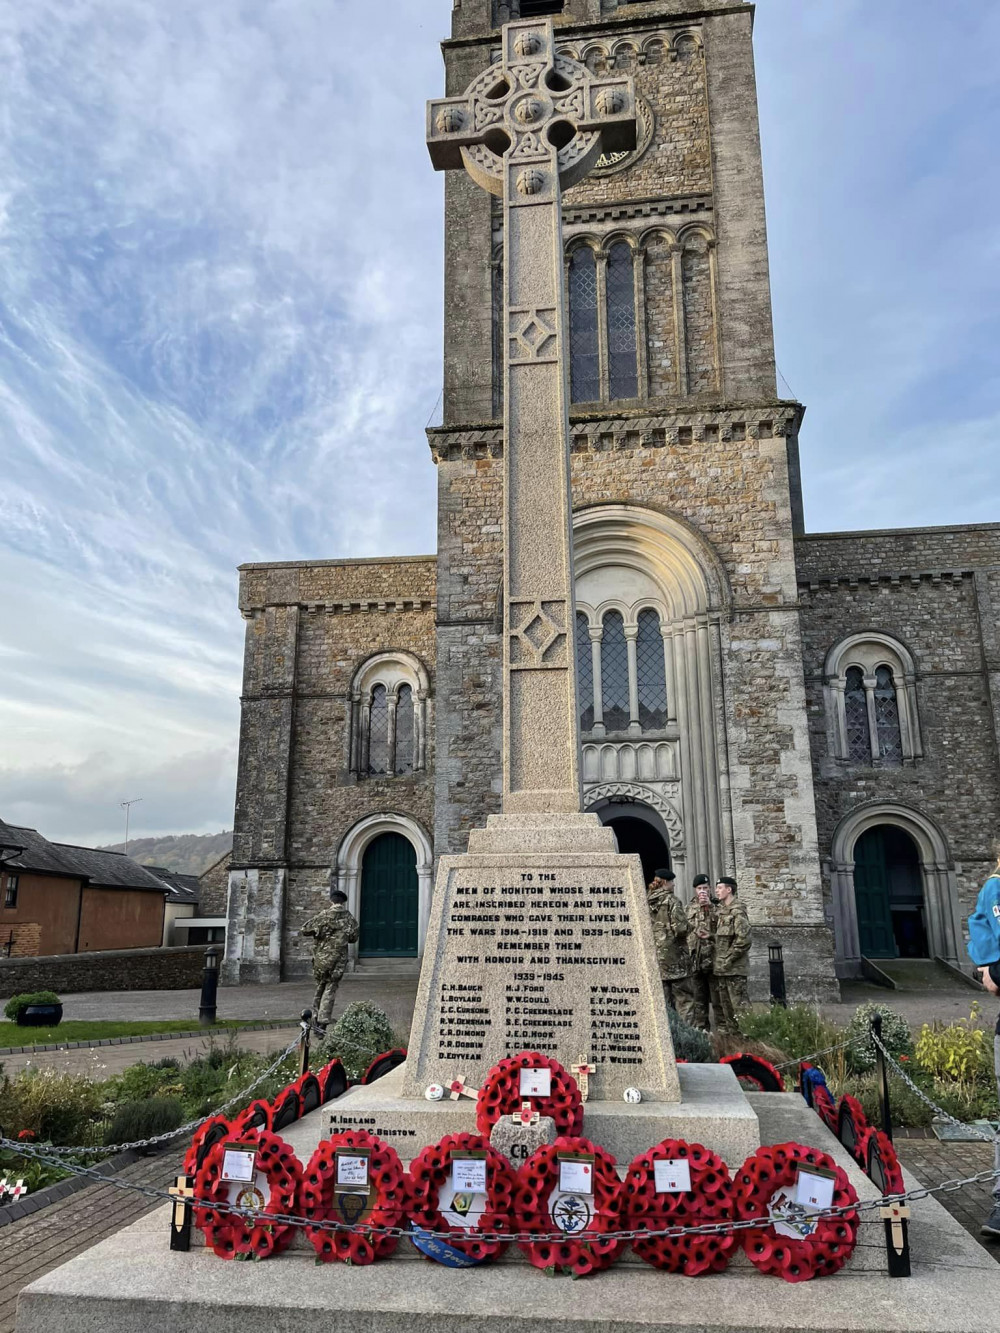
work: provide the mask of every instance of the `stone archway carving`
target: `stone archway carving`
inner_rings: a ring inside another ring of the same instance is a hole
[[[589,788],[584,792],[584,805],[587,810],[604,800],[619,800],[624,797],[650,806],[660,815],[668,831],[671,856],[684,856],[684,837],[682,821],[673,806],[656,792],[640,784],[628,783],[608,783]]]
[[[387,812],[366,817],[354,825],[343,838],[337,853],[336,887],[347,894],[349,911],[360,921],[361,869],[365,850],[374,839],[384,833],[393,832],[406,837],[415,850],[418,882],[418,958],[423,955],[433,882],[433,850],[430,837],[416,820],[405,814]],[[351,967],[357,962],[357,944],[350,947]]]
[[[911,837],[918,851],[924,894],[928,943],[931,956],[958,963],[962,939],[954,864],[944,835],[934,821],[918,810],[898,803],[876,801],[857,807],[842,819],[833,837],[830,864],[837,969],[840,976],[858,976],[861,971],[861,954],[854,880],[854,849],[861,834],[876,826],[886,824],[900,828]]]

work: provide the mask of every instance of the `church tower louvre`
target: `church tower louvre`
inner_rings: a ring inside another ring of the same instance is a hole
[[[765,994],[766,942],[782,942],[791,992],[805,999],[835,994],[832,936],[824,919],[793,542],[802,527],[797,435],[803,409],[777,395],[752,38],[753,6],[728,0],[456,0],[452,39],[444,44],[448,95],[458,94],[499,54],[498,25],[512,18],[552,15],[560,48],[601,74],[621,69],[633,74],[639,101],[640,137],[635,151],[606,157],[592,178],[566,192],[564,213],[577,611],[577,656],[586,807],[614,825],[622,849],[641,853],[647,871],[669,860],[686,892],[695,873],[735,874],[756,930],[755,991]],[[498,808],[502,439],[502,211],[462,172],[446,177],[444,423],[428,433],[439,479],[437,718],[435,849],[463,851],[470,831]]]

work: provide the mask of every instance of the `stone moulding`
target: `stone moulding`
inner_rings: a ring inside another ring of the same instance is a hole
[[[798,581],[799,593],[806,595],[841,587],[856,590],[862,585],[872,586],[885,585],[896,587],[908,583],[912,586],[927,583],[937,586],[950,583],[956,589],[963,581],[974,577],[974,570],[924,571],[873,573],[815,578]]]
[[[269,602],[265,605],[246,607],[241,613],[244,620],[252,620],[264,612],[266,607],[283,606],[296,606],[310,614],[336,614],[404,612],[425,611],[433,608],[434,602],[429,599],[422,600],[412,599],[395,600],[390,598],[377,600],[358,600],[347,602]]]

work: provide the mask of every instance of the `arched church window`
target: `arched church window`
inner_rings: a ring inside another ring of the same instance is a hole
[[[414,724],[415,720],[412,688],[407,683],[399,687],[396,711],[395,732],[395,774],[402,775],[412,773],[414,765],[415,731]]]
[[[630,720],[629,684],[629,659],[623,618],[620,612],[612,610],[605,613],[602,623],[601,664],[603,715],[605,726],[608,732],[627,731]]]
[[[639,720],[643,731],[664,729],[667,722],[667,698],[663,641],[660,631],[660,618],[655,610],[647,608],[639,612],[636,647]]]
[[[879,755],[885,765],[892,766],[899,765],[902,761],[901,733],[897,695],[892,671],[888,666],[882,665],[877,668],[874,692],[876,729]]]
[[[594,680],[592,647],[589,629],[589,620],[586,614],[577,612],[576,621],[576,658],[578,703],[581,731],[588,732],[593,730],[595,712],[594,701]]]
[[[867,700],[862,669],[852,666],[846,673],[845,704],[848,747],[848,756],[854,763],[871,764],[871,750]]]
[[[637,398],[638,391],[634,265],[632,248],[623,241],[611,246],[608,256],[606,277],[609,375],[609,394],[611,399]]]
[[[601,397],[598,313],[598,292],[596,258],[594,251],[587,246],[581,246],[573,252],[569,265],[570,361],[571,397],[574,402],[598,401]]]
[[[388,762],[388,731],[389,715],[388,694],[384,685],[379,684],[372,689],[369,710],[369,745],[368,772],[370,776],[386,775]]]

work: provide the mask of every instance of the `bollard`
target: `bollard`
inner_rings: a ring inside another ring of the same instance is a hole
[[[911,1276],[911,1267],[908,1228],[909,1208],[899,1204],[880,1209],[880,1215],[884,1222],[888,1273],[891,1278],[902,1278]],[[885,1057],[879,1044],[875,1044],[876,1062],[882,1129],[891,1142],[893,1137],[888,1075]],[[876,1013],[872,1018],[871,1031],[880,1043],[882,1039],[882,1016]]]
[[[770,996],[771,1002],[787,1008],[787,999],[782,945],[778,942],[768,945],[769,976],[770,980]]]
[[[208,1026],[216,1023],[217,1007],[217,994],[219,974],[218,964],[219,960],[219,950],[213,946],[206,948],[199,1011],[199,1022],[201,1026]]]
[[[310,1045],[312,1026],[312,1011],[308,1009],[301,1013],[301,1034],[299,1046],[299,1076],[303,1075],[308,1072],[310,1063]]]

